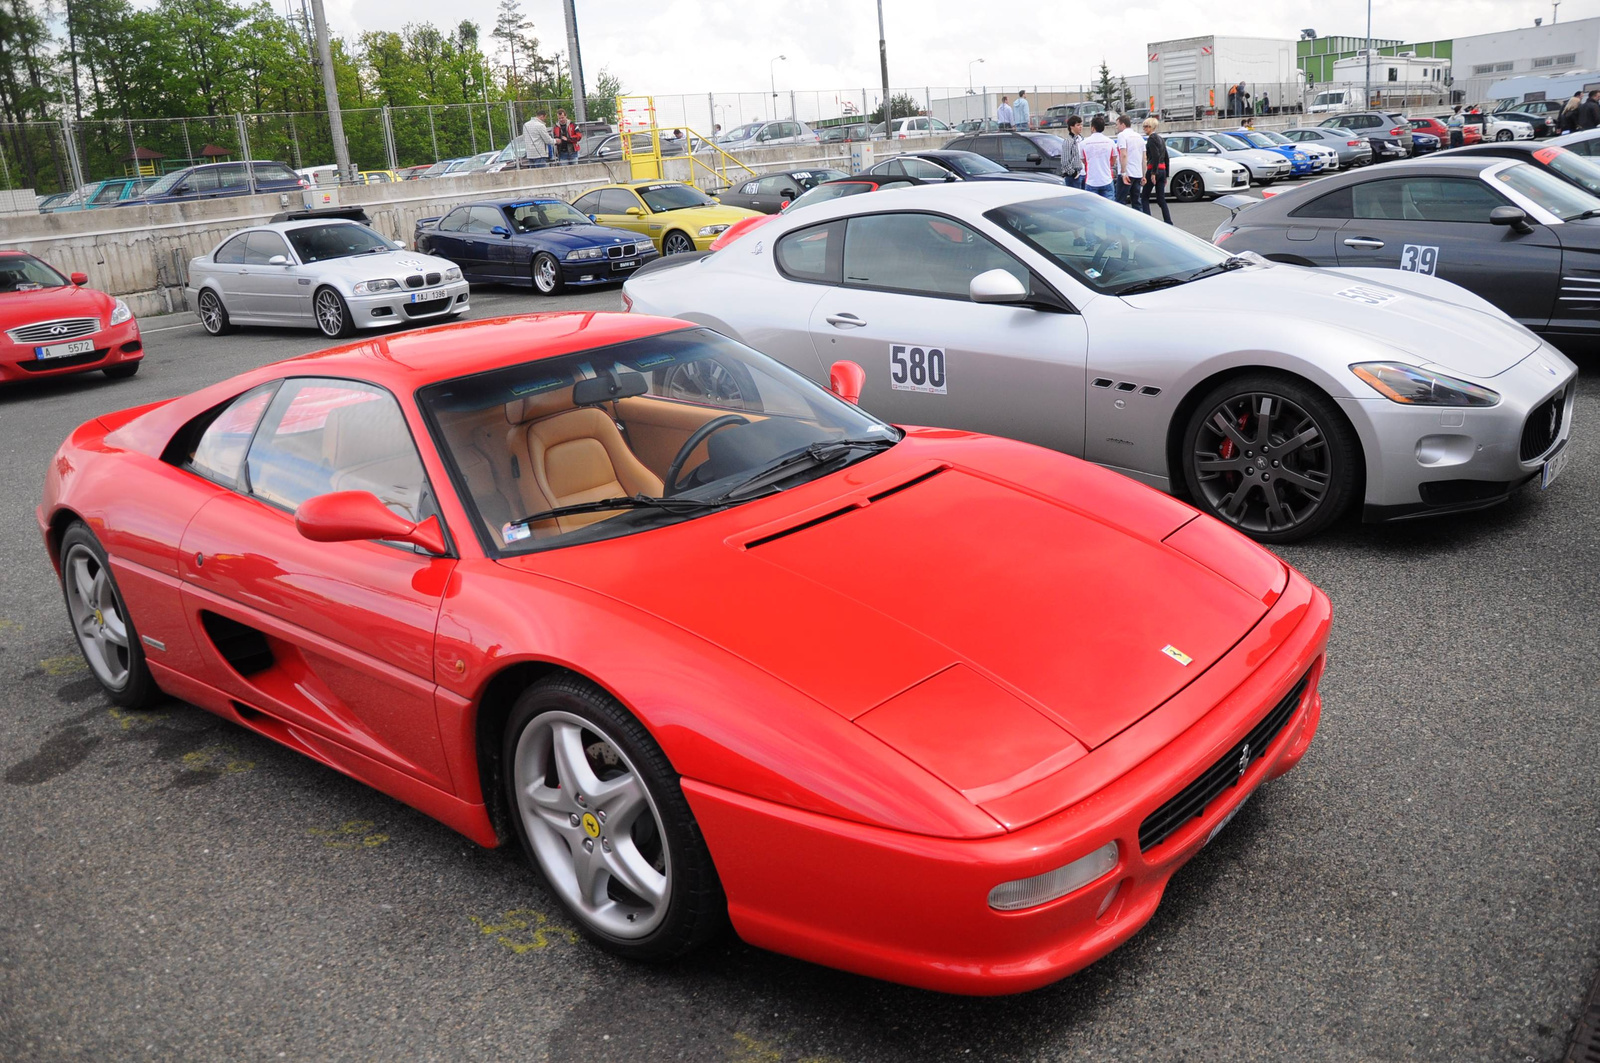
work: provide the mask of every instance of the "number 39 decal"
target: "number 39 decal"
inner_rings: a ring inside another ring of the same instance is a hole
[[[1435,246],[1405,244],[1402,249],[1400,267],[1404,271],[1416,272],[1427,275],[1434,275],[1438,262],[1439,249]]]
[[[945,358],[945,353],[941,347],[895,344],[890,347],[890,363],[891,385],[893,389],[943,395],[947,394]]]

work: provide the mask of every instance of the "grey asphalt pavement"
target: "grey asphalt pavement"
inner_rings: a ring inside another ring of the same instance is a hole
[[[852,1061],[1001,1060],[1558,1060],[1600,962],[1600,388],[1594,361],[1581,382],[1572,460],[1560,482],[1485,513],[1380,528],[1346,523],[1318,541],[1280,551],[1329,592],[1336,608],[1321,730],[1302,765],[1265,789],[1173,882],[1153,922],[1125,947],[1075,977],[1020,998],[948,998],[826,970],[723,940],[688,962],[652,968],[614,960],[579,938],[511,852],[483,851],[431,820],[295,753],[179,702],[140,714],[111,709],[81,663],[32,517],[48,457],[70,428],[93,415],[190,391],[251,366],[325,346],[315,334],[254,330],[214,341],[180,318],[149,323],[145,368],[129,382],[89,375],[0,391],[0,527],[15,554],[0,576],[0,1059],[271,1059]],[[474,293],[474,316],[557,307],[616,308],[615,291],[547,301],[509,290]],[[1226,212],[1207,204],[1176,208],[1185,227],[1207,235]]]

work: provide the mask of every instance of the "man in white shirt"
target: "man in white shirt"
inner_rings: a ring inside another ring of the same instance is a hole
[[[1081,145],[1085,169],[1085,190],[1116,201],[1116,169],[1118,158],[1118,146],[1104,135],[1106,122],[1104,114],[1095,114],[1091,120],[1092,134],[1083,140]]]
[[[996,112],[996,119],[1002,129],[1012,129],[1014,118],[1013,109],[1007,96],[1002,96]]]
[[[1026,97],[1025,90],[1019,90],[1016,100],[1012,108],[1013,114],[1013,123],[1017,129],[1026,131],[1030,128],[1030,104]]]
[[[1148,206],[1143,204],[1141,189],[1144,180],[1145,144],[1143,136],[1132,128],[1128,116],[1124,113],[1117,118],[1119,132],[1116,139],[1120,167],[1121,181],[1116,198],[1125,204],[1148,213]]]
[[[546,165],[555,147],[555,141],[549,132],[542,115],[534,115],[525,123],[523,130],[526,164],[530,166],[539,166]]]

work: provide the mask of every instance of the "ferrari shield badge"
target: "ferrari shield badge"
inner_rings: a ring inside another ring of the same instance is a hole
[[[1184,652],[1169,644],[1163,648],[1162,652],[1177,662],[1181,665],[1186,666],[1191,663],[1192,658]]]

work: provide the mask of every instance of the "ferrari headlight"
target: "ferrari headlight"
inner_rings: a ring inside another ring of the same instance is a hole
[[[1391,401],[1406,405],[1480,407],[1496,406],[1502,397],[1492,390],[1458,379],[1403,363],[1371,362],[1351,365],[1350,369],[1355,375]]]
[[[462,278],[462,273],[459,267],[451,267],[445,271],[444,278],[446,283],[460,281]]]
[[[989,892],[988,904],[997,910],[1012,911],[1033,907],[1058,898],[1091,883],[1112,871],[1118,863],[1118,842],[1112,841],[1087,855],[1052,871],[1028,878],[1002,883]]]
[[[399,281],[392,278],[379,278],[356,283],[353,288],[353,293],[357,295],[377,294],[386,291],[399,290],[401,286]]]
[[[730,227],[728,224],[717,224],[701,227],[698,231],[698,235],[702,237],[714,236],[720,234]]]
[[[116,299],[108,323],[113,326],[126,322],[133,317],[132,311],[122,299]]]
[[[577,261],[592,260],[602,258],[605,253],[605,249],[600,247],[592,247],[567,252],[565,258],[569,261]]]

